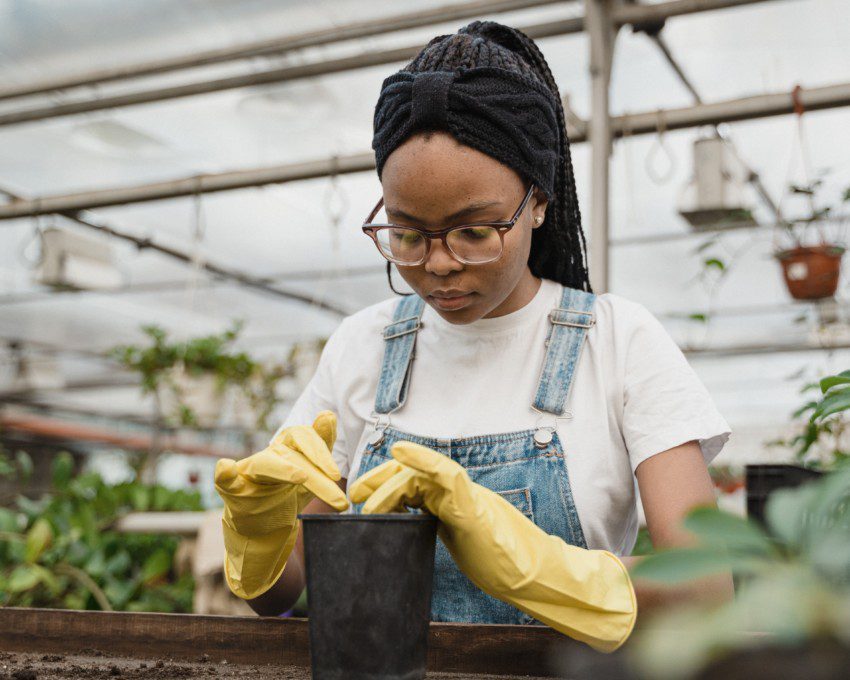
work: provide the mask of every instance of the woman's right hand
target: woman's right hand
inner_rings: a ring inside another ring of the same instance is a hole
[[[346,510],[349,503],[337,483],[341,474],[330,456],[336,437],[336,415],[329,411],[318,414],[313,426],[295,426],[282,430],[267,448],[242,460],[222,459],[217,462],[215,473],[215,488],[224,501],[223,524],[225,547],[225,576],[231,590],[242,599],[253,599],[268,590],[278,579],[294,546],[298,531],[297,515],[314,498],[320,499],[338,511]]]

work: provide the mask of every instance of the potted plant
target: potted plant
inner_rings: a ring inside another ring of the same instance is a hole
[[[637,629],[627,651],[638,677],[665,680],[732,678],[844,678],[850,663],[850,465],[845,464],[823,478],[794,489],[777,490],[767,502],[766,525],[711,507],[694,508],[685,519],[685,526],[697,539],[690,547],[658,551],[633,567],[631,576],[674,585],[725,571],[738,577],[735,599],[718,605],[688,604],[659,614]]]
[[[846,248],[844,244],[829,241],[821,228],[821,223],[825,218],[833,216],[831,206],[819,207],[816,201],[816,194],[824,182],[820,178],[806,185],[791,185],[790,190],[792,194],[806,197],[808,205],[808,215],[800,219],[782,222],[781,226],[794,245],[776,250],[773,255],[781,264],[785,282],[789,292],[795,300],[814,300],[832,297],[836,292],[840,276],[841,261]],[[813,245],[805,245],[795,229],[800,224],[804,230],[812,225],[817,225],[820,243]],[[843,194],[843,203],[850,201],[850,187]]]
[[[666,678],[794,677],[793,663],[803,664],[799,677],[844,677],[829,674],[832,663],[844,674],[850,662],[850,461],[843,451],[828,463],[831,470],[819,479],[799,482],[798,487],[773,490],[765,500],[763,523],[752,517],[743,518],[716,508],[696,508],[686,517],[685,526],[698,540],[695,546],[655,552],[633,568],[631,576],[674,584],[727,570],[736,577],[737,592],[735,600],[710,610],[697,604],[663,615],[636,638],[634,662],[645,677]],[[809,402],[794,415],[811,411],[806,432],[798,442],[798,455],[806,456],[823,433],[835,433],[834,422],[850,409],[850,370],[814,382],[822,397]],[[738,675],[730,674],[736,663],[739,667]]]
[[[845,371],[816,382],[807,383],[801,390],[802,395],[814,389],[818,394],[818,399],[810,399],[791,415],[795,419],[810,413],[797,432],[789,438],[780,438],[766,442],[767,446],[793,449],[795,464],[750,464],[746,466],[747,508],[748,514],[763,521],[765,504],[769,495],[776,489],[794,487],[819,476],[823,473],[850,459],[850,453],[846,450],[845,439],[850,432],[844,412],[850,403],[850,371]]]
[[[267,418],[279,400],[275,389],[279,381],[292,372],[288,364],[265,366],[246,353],[231,349],[241,330],[241,323],[237,323],[224,332],[180,341],[169,341],[164,330],[156,326],[146,326],[141,329],[151,341],[146,345],[125,345],[114,348],[112,354],[124,367],[139,374],[143,391],[154,395],[160,415],[170,424],[203,427],[218,425],[229,396],[231,409],[242,405],[242,426],[268,430]],[[246,422],[244,411],[246,407],[252,412],[254,422]]]

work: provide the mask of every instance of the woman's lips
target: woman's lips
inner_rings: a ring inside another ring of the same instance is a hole
[[[431,303],[439,309],[447,311],[451,311],[459,309],[467,305],[471,300],[474,294],[470,293],[465,294],[453,295],[449,297],[432,295],[428,296]]]

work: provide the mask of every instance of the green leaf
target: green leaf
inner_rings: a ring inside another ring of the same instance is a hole
[[[133,484],[130,489],[130,496],[133,509],[137,511],[147,511],[150,506],[150,496],[149,489],[139,484]]]
[[[793,489],[778,489],[772,492],[767,500],[765,508],[765,519],[768,526],[773,535],[790,548],[798,548],[804,543],[806,527],[806,517],[812,502],[819,493],[818,484],[809,483]]]
[[[53,485],[58,489],[65,489],[67,486],[73,474],[74,468],[74,460],[71,454],[66,451],[62,451],[55,456],[51,464]]]
[[[815,410],[811,417],[812,420],[821,420],[835,413],[850,409],[850,387],[844,389],[832,392],[822,400]]]
[[[89,575],[94,578],[100,578],[106,573],[106,560],[102,549],[100,548],[95,550],[84,566],[83,570]]]
[[[677,548],[657,552],[643,559],[632,567],[631,574],[632,578],[639,578],[673,584],[687,581],[710,575],[721,573],[730,569],[732,562],[728,554],[722,551],[705,548]]]
[[[821,380],[819,385],[824,395],[828,390],[836,385],[845,384],[850,384],[850,370],[844,371],[834,376],[830,376]]]
[[[694,509],[685,517],[684,527],[695,534],[703,547],[709,548],[713,547],[726,548],[737,553],[745,553],[764,556],[775,555],[775,549],[771,540],[755,521],[726,512],[714,507],[699,507]]]
[[[41,555],[53,540],[53,531],[49,522],[43,518],[38,518],[26,534],[26,562],[31,563],[36,562]]]
[[[19,472],[19,476],[22,482],[27,482],[31,476],[34,468],[32,459],[26,451],[20,450],[16,452],[16,461]]]
[[[6,583],[6,589],[11,593],[20,593],[32,589],[41,582],[41,572],[33,565],[19,565],[13,569]]]
[[[138,582],[134,579],[123,579],[109,578],[103,590],[108,600],[114,605],[116,609],[123,609],[135,593],[138,588]]]
[[[792,413],[791,416],[794,420],[800,417],[807,411],[816,409],[819,402],[815,401],[810,401]]]
[[[128,571],[132,565],[132,560],[128,552],[122,549],[122,550],[114,555],[105,562],[105,571],[110,574],[119,575]]]
[[[708,319],[707,315],[703,313],[693,313],[688,316],[688,319],[705,323]]]
[[[18,514],[10,509],[0,507],[0,531],[5,532],[18,532],[20,528],[18,521]]]
[[[709,258],[704,261],[704,265],[707,269],[710,268],[716,268],[720,270],[720,271],[724,271],[726,268],[725,264],[718,258]]]
[[[161,548],[148,557],[142,567],[141,576],[144,583],[149,583],[167,574],[171,568],[172,560],[172,556],[170,552]]]

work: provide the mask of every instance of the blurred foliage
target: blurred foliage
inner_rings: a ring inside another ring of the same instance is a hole
[[[14,606],[169,612],[191,612],[194,583],[190,574],[176,576],[171,568],[180,538],[174,536],[125,534],[109,530],[116,519],[131,511],[202,511],[199,493],[131,482],[108,486],[97,473],[74,474],[74,462],[70,453],[57,454],[52,463],[52,489],[36,501],[19,495],[11,507],[0,507],[0,606]],[[20,460],[14,462],[0,450],[0,475],[11,477],[20,474]]]
[[[791,414],[792,419],[804,419],[798,433],[788,439],[780,438],[765,443],[768,447],[791,448],[798,462],[814,469],[829,469],[850,459],[850,452],[845,447],[848,425],[846,412],[850,406],[850,369],[803,386],[800,393],[816,392],[816,398],[809,399],[799,408]]]
[[[662,614],[636,635],[632,647],[636,666],[643,676],[661,680],[688,678],[712,661],[745,648],[768,644],[793,647],[812,640],[831,640],[850,647],[850,465],[845,465],[820,479],[798,488],[777,490],[767,499],[766,525],[712,508],[692,509],[685,521],[685,527],[698,537],[696,546],[659,551],[635,565],[631,576],[669,584],[680,583],[728,571],[740,577],[735,600],[713,608],[694,604]],[[773,639],[757,639],[747,634],[755,631],[766,633]]]
[[[635,545],[631,553],[632,556],[647,555],[654,552],[654,548],[647,526],[641,526],[638,531]]]
[[[177,403],[176,414],[171,414],[181,425],[192,426],[197,425],[197,416],[187,404],[183,390],[174,377],[176,372],[183,371],[190,376],[214,375],[220,393],[230,386],[236,386],[246,398],[255,414],[257,427],[262,430],[268,430],[267,419],[279,401],[276,390],[279,381],[292,372],[289,364],[266,366],[255,360],[246,352],[233,350],[232,345],[237,340],[243,324],[237,321],[223,333],[204,336],[183,341],[168,341],[166,330],[154,325],[143,326],[142,331],[150,341],[144,345],[123,345],[113,348],[109,354],[126,368],[139,374],[143,391],[154,394],[162,387],[171,391]]]
[[[778,489],[769,496],[765,510],[766,525],[715,508],[697,507],[688,514],[683,525],[697,538],[694,546],[664,550],[648,556],[633,568],[632,576],[669,584],[681,583],[721,573],[731,573],[738,577],[736,598],[713,608],[695,603],[660,616],[635,636],[633,659],[641,675],[662,680],[691,677],[708,663],[736,651],[767,644],[791,647],[815,640],[826,640],[850,647],[850,461],[836,459],[831,473],[795,489]],[[819,381],[823,398],[815,404],[809,421],[819,423],[850,409],[850,370]],[[753,630],[770,634],[769,642],[746,635]]]

